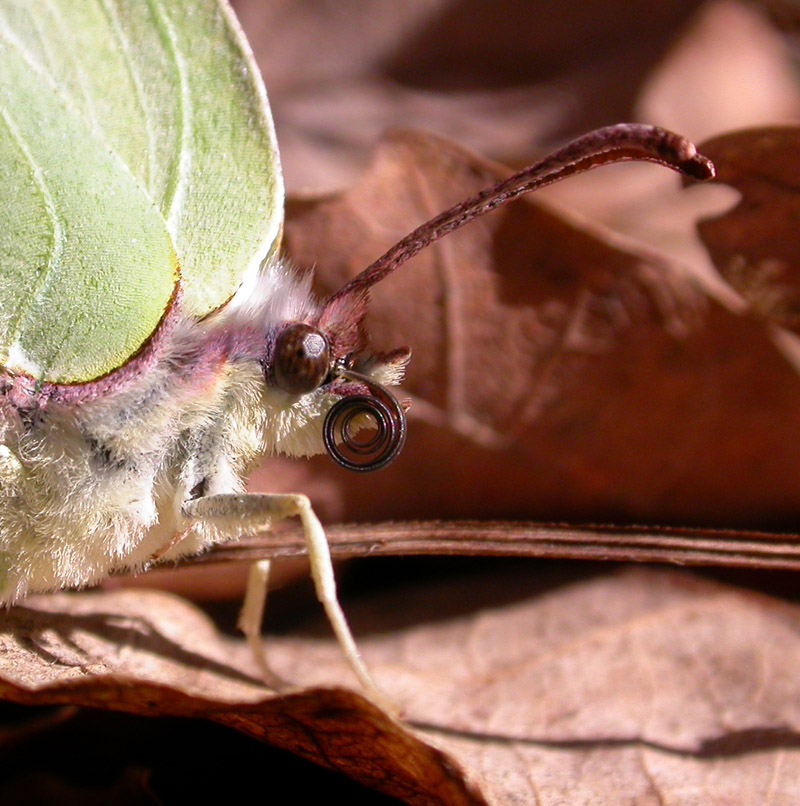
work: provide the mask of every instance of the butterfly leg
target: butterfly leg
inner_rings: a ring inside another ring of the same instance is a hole
[[[265,683],[274,690],[281,691],[290,685],[272,670],[267,659],[261,633],[266,604],[271,563],[269,560],[263,560],[251,564],[249,568],[244,600],[236,625],[243,633]]]
[[[339,644],[352,670],[365,690],[376,702],[385,703],[386,699],[374,682],[359,652],[338,600],[333,566],[325,533],[306,496],[299,494],[246,494],[242,495],[215,495],[194,500],[183,504],[183,514],[189,519],[207,522],[228,529],[234,524],[244,532],[251,532],[266,528],[276,520],[295,516],[299,517],[307,544],[311,573],[317,596],[323,607]],[[267,588],[269,562],[256,564],[249,574],[246,594],[239,623],[256,655],[261,657],[259,666],[266,665],[260,635]]]

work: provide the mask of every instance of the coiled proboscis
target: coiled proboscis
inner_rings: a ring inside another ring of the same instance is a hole
[[[393,461],[402,449],[406,435],[406,419],[403,409],[395,397],[382,386],[363,377],[357,378],[368,387],[370,394],[357,394],[344,397],[332,406],[326,417],[323,428],[323,437],[326,450],[333,460],[346,469],[358,472],[367,472],[381,469]],[[364,415],[372,421],[369,425],[360,424],[357,428],[354,423]],[[367,433],[367,439],[359,438],[359,433]]]

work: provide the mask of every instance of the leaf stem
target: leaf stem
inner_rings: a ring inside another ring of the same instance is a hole
[[[370,524],[342,524],[326,527],[332,557],[339,559],[368,556],[435,555],[535,557],[668,563],[695,565],[800,570],[800,535],[779,533],[679,527],[648,527],[603,525],[581,526],[505,521],[410,521]],[[269,534],[218,545],[205,554],[183,560],[183,565],[235,562],[251,562],[263,559],[297,557],[306,555],[305,542],[299,529],[287,525]]]

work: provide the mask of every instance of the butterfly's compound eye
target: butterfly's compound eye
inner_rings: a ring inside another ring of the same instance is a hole
[[[330,350],[327,338],[318,329],[303,323],[295,323],[286,326],[277,337],[274,356],[273,373],[276,385],[288,393],[296,395],[309,393],[320,387],[330,371]]]

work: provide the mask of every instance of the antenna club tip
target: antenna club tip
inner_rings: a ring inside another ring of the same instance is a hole
[[[698,152],[696,146],[688,139],[676,134],[662,130],[667,153],[671,156],[675,166],[686,175],[701,181],[705,181],[714,178],[716,172],[715,167],[711,160]]]
[[[695,146],[687,141],[687,143],[691,148],[691,153],[679,162],[678,166],[683,173],[695,179],[702,181],[706,181],[715,177],[716,171],[714,164],[710,159],[697,152]]]
[[[716,170],[713,162],[708,158],[701,154],[697,154],[695,158],[692,162],[687,173],[693,177],[702,181],[713,179],[716,175]]]

